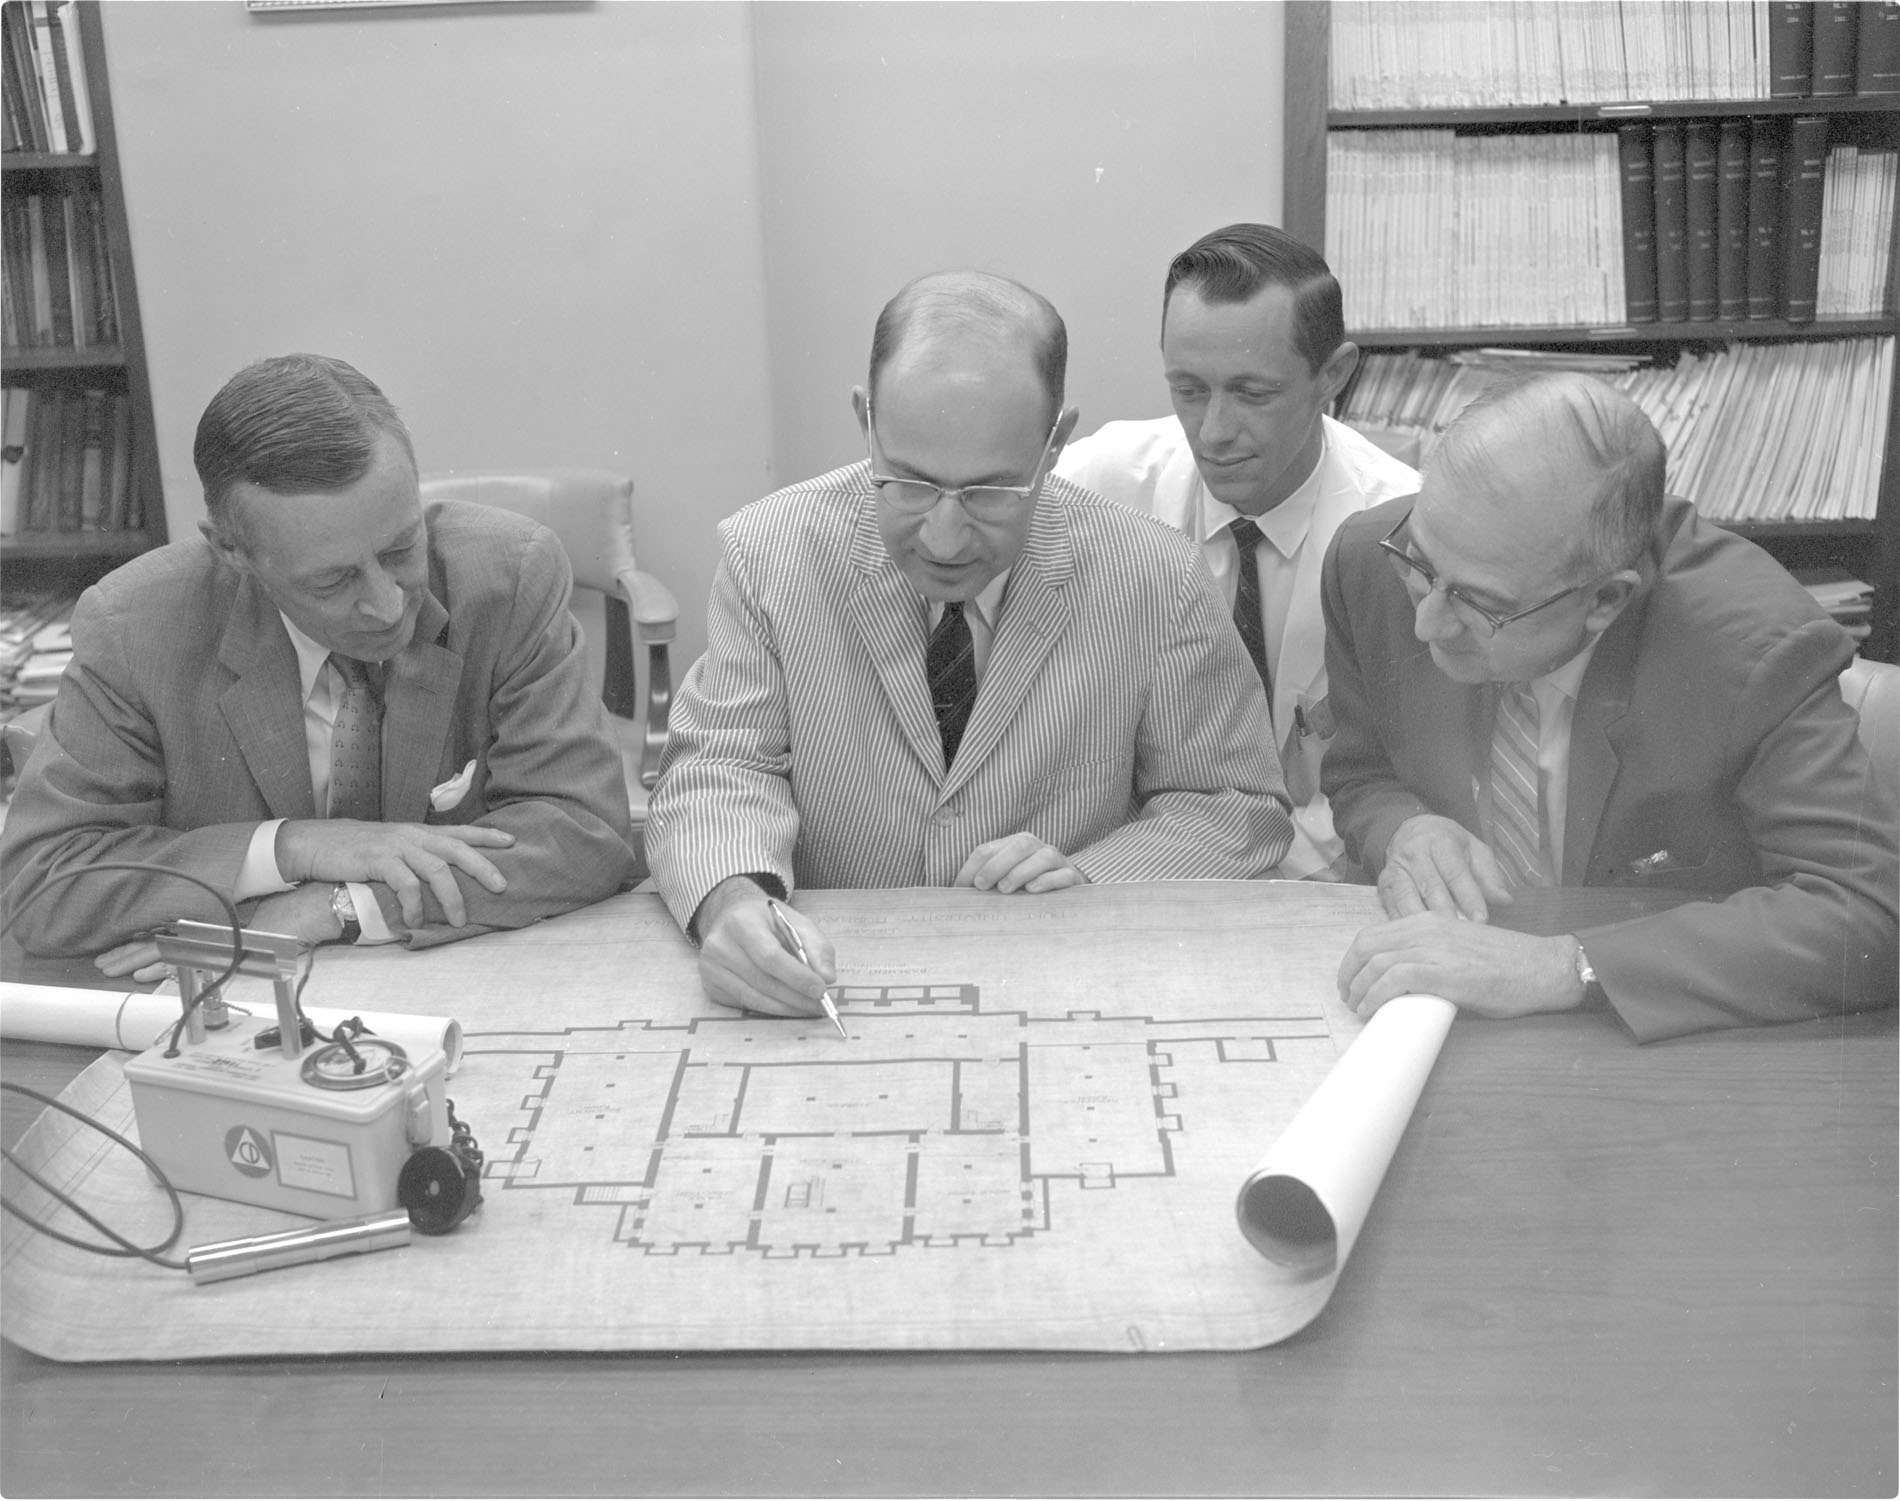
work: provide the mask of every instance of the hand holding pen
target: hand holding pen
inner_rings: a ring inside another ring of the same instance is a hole
[[[814,1016],[822,1009],[821,995],[834,975],[830,942],[802,913],[776,913],[765,889],[749,876],[734,876],[722,882],[704,898],[694,919],[700,944],[700,979],[708,998],[721,1005],[756,1014],[782,1016]]]
[[[791,952],[808,968],[815,968],[811,962],[802,939],[781,904],[774,899],[768,898],[768,903],[775,926]],[[842,1038],[849,1039],[849,1035],[844,1028],[828,987],[821,994],[820,999],[825,1013]]]

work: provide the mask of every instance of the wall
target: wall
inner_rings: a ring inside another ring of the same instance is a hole
[[[198,415],[217,386],[252,357],[302,348],[358,363],[403,409],[425,469],[576,462],[633,473],[648,520],[638,536],[645,562],[680,588],[685,661],[701,650],[716,519],[772,486],[749,8],[725,3],[497,5],[254,16],[235,0],[106,1],[103,21],[152,374],[169,525],[174,538],[191,534],[203,509],[189,450]]]
[[[1067,322],[1071,341],[1069,399],[1082,408],[1080,433],[1112,418],[1162,415],[1168,410],[1158,357],[1159,289],[1169,258],[1203,232],[1238,219],[1276,219],[1281,205],[1282,7],[1231,3],[821,3],[761,4],[756,14],[767,297],[777,468],[788,479],[818,472],[862,453],[847,393],[862,380],[875,313],[907,279],[927,271],[963,265],[1012,275],[1050,297]]]
[[[173,537],[188,535],[203,512],[189,447],[202,405],[229,374],[256,355],[311,348],[358,362],[405,410],[425,468],[568,462],[622,467],[637,477],[644,557],[681,595],[681,667],[700,651],[718,519],[773,487],[856,457],[859,440],[848,406],[878,306],[913,274],[959,264],[1014,274],[1051,297],[1071,325],[1071,383],[1087,432],[1109,417],[1160,414],[1156,295],[1167,258],[1201,232],[1231,220],[1279,213],[1282,7],[1255,3],[664,3],[616,0],[250,14],[238,0],[104,1],[102,8]]]

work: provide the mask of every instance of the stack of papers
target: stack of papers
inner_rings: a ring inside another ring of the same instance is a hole
[[[1836,566],[1792,569],[1795,577],[1857,642],[1864,641],[1870,632],[1873,589],[1871,584]]]
[[[72,655],[70,616],[75,600],[70,596],[47,591],[0,605],[0,715],[9,715],[51,700],[56,694],[61,676]]]

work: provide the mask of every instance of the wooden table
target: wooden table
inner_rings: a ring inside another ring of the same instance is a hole
[[[1896,1029],[1889,1013],[1635,1046],[1610,1016],[1575,1014],[1502,1023],[1458,1020],[1332,1301],[1316,1322],[1284,1345],[1249,1353],[1110,1357],[988,1354],[390,1357],[61,1367],[8,1345],[0,1353],[0,1488],[6,1495],[447,1494],[1553,1494],[1892,1495],[1896,1488]],[[94,1056],[84,1049],[8,1044],[0,1058],[3,1077],[56,1088]],[[7,1140],[31,1117],[6,1098]]]

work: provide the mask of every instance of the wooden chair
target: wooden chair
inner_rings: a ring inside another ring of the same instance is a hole
[[[678,604],[665,585],[637,565],[633,539],[631,479],[609,471],[585,468],[548,468],[423,476],[420,489],[424,502],[455,499],[504,508],[544,524],[560,538],[570,560],[576,588],[601,596],[602,701],[615,721],[629,793],[630,812],[636,838],[643,833],[649,800],[667,739],[671,693],[670,644],[676,637]],[[647,649],[644,694],[636,666],[636,641]],[[575,607],[591,635],[590,612],[578,598]]]

